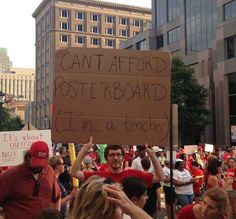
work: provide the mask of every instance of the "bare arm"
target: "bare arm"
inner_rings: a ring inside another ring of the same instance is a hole
[[[157,158],[153,149],[148,147],[147,143],[146,145],[145,143],[146,149],[146,151],[151,160],[153,165],[154,171],[153,183],[159,182],[164,180],[165,178],[163,170],[159,160]]]
[[[77,157],[73,163],[71,168],[70,170],[70,174],[71,176],[76,178],[83,182],[84,180],[84,174],[82,170],[81,172],[82,166],[82,162],[84,158],[88,153],[88,152],[92,147],[93,143],[92,145],[92,137],[90,137],[90,139],[89,143],[83,145],[83,146],[79,152],[77,156]]]

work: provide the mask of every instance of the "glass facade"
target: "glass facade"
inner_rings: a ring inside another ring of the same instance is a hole
[[[168,0],[167,3],[167,7],[168,11],[167,9],[168,17],[167,15],[168,19],[168,22],[174,21],[178,16],[179,18],[180,8],[180,0]]]
[[[187,43],[187,49],[190,50],[198,50],[207,48],[211,47],[212,39],[216,38],[215,37],[215,34],[217,18],[216,19],[217,14],[216,7],[217,9],[216,1],[214,0],[186,0],[186,21]]]
[[[228,20],[236,16],[236,0],[235,0],[233,1],[232,1],[224,5],[224,20]]]
[[[231,137],[231,141],[232,143],[236,143],[236,73],[231,73],[228,78],[229,86],[229,109],[230,121]]]
[[[156,0],[156,8],[155,6],[156,13],[155,11],[156,17],[156,23],[157,27],[160,27],[167,22],[166,18],[167,18],[166,14],[167,10],[167,7],[166,0],[162,1],[164,0]]]

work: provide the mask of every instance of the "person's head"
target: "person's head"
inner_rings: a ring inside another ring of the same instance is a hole
[[[197,169],[200,168],[200,164],[196,161],[192,161],[191,164],[193,169]]]
[[[83,161],[83,165],[87,167],[90,167],[92,163],[92,158],[91,157],[87,155],[87,156],[84,157]]]
[[[208,162],[207,171],[212,175],[217,175],[221,170],[222,163],[219,159],[215,158],[211,158]]]
[[[72,218],[75,219],[111,219],[109,218],[116,219],[121,219],[122,217],[122,213],[121,209],[117,207],[114,203],[110,202],[106,197],[107,197],[107,193],[103,190],[103,187],[107,184],[111,184],[111,182],[110,181],[100,177],[96,176],[92,177],[90,177],[82,186],[76,195],[75,198],[72,211]]]
[[[49,164],[53,169],[55,172],[57,176],[58,173],[58,175],[64,172],[65,168],[63,159],[59,156],[54,156],[50,158],[49,159]]]
[[[148,198],[147,193],[147,187],[144,181],[143,182],[140,178],[134,177],[126,177],[122,182],[123,190],[127,196],[133,203],[141,208],[143,208]]]
[[[185,153],[181,153],[183,154],[180,154],[179,158],[183,160],[184,162],[187,158],[187,154]]]
[[[141,163],[143,170],[148,171],[149,170],[151,166],[151,162],[149,158],[147,157],[145,157],[141,159]]]
[[[236,166],[236,159],[231,157],[232,158],[230,158],[227,160],[228,168],[235,168]]]
[[[137,151],[138,155],[141,159],[145,157],[146,155],[146,147],[144,146],[137,146]]]
[[[42,210],[38,219],[59,219],[61,218],[60,211],[54,208],[46,208],[48,209],[44,209]]]
[[[49,149],[47,143],[42,141],[37,141],[33,143],[32,144],[29,150],[29,151],[26,152],[24,156],[24,162],[29,169],[30,169],[32,173],[36,174],[37,173],[41,173],[42,169],[48,165],[49,151]]]
[[[184,161],[180,159],[176,159],[175,168],[176,169],[182,171],[184,170]]]
[[[66,157],[67,153],[67,148],[65,146],[61,146],[58,150],[59,153],[62,158]]]
[[[122,146],[123,145],[109,145],[105,148],[104,155],[104,156],[111,169],[116,170],[118,170],[122,168],[123,159],[124,159],[125,152]]]
[[[216,219],[220,218],[226,213],[229,208],[229,205],[227,196],[226,192],[218,188],[211,188],[206,191],[204,195],[203,201],[201,205],[201,213],[203,218],[208,219]]]

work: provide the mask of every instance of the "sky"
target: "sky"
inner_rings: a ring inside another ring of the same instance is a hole
[[[13,63],[13,67],[30,68],[35,68],[35,21],[32,15],[34,11],[37,7],[43,0],[1,0],[0,5],[0,25],[1,29],[0,38],[0,48],[7,48],[8,52],[8,56]],[[104,0],[107,2],[112,2],[130,5],[146,7],[151,9],[151,0]]]

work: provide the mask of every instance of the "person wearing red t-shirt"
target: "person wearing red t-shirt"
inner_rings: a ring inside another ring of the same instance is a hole
[[[198,178],[198,179],[194,181],[193,187],[194,191],[194,196],[195,202],[199,201],[200,197],[201,199],[202,192],[202,188],[204,180],[204,175],[203,171],[200,166],[196,161],[194,161],[191,163],[192,167],[192,171],[191,173],[193,178]]]
[[[236,159],[234,158],[229,158],[227,164],[228,168],[225,173],[225,178],[226,184],[228,184],[227,190],[229,194],[230,203],[231,205],[232,213],[234,217],[232,218],[236,218]]]
[[[227,215],[227,213],[229,209],[229,205],[227,195],[224,191],[218,188],[211,188],[205,192],[203,201],[200,203],[188,205],[182,208],[178,213],[177,219],[225,219]]]
[[[78,154],[76,159],[73,163],[71,170],[70,175],[78,179],[82,182],[87,180],[90,176],[97,175],[107,178],[112,178],[113,181],[121,183],[125,177],[132,176],[140,178],[144,180],[149,187],[153,183],[162,181],[164,178],[164,174],[160,163],[156,157],[154,150],[146,145],[146,151],[151,160],[153,164],[154,170],[154,174],[150,173],[145,173],[141,171],[132,169],[123,170],[123,164],[122,166],[125,152],[122,145],[108,145],[105,150],[105,158],[109,166],[109,171],[105,171],[85,172],[81,171],[81,164],[83,159],[87,154],[90,149],[93,146],[92,141],[92,136],[89,143],[84,144],[82,148]]]

